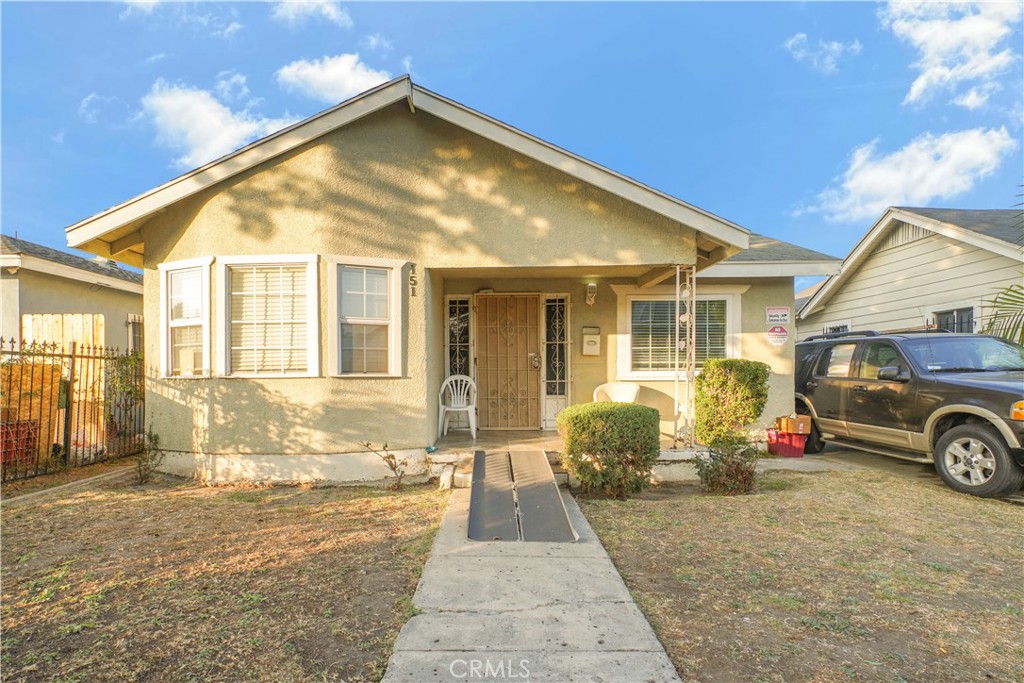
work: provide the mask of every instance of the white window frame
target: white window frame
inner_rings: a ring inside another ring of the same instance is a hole
[[[675,371],[638,371],[632,369],[631,340],[631,329],[632,325],[631,306],[633,301],[675,301],[674,288],[661,286],[646,288],[624,285],[611,285],[618,298],[617,316],[616,379],[621,380],[673,381],[676,375]],[[726,319],[725,350],[727,358],[735,358],[740,356],[741,308],[741,295],[749,289],[749,285],[732,286],[728,285],[711,285],[701,286],[698,282],[696,300],[726,300]]]
[[[211,338],[210,320],[211,316],[210,267],[215,259],[211,256],[157,264],[160,277],[160,374],[162,378],[185,379],[198,379],[210,377],[212,373]],[[169,274],[173,272],[198,268],[201,274],[202,310],[201,318],[203,357],[204,363],[201,373],[192,375],[171,375],[170,346],[170,312],[168,308],[169,283]]]
[[[404,376],[403,348],[404,308],[402,281],[404,269],[408,261],[398,259],[329,255],[325,255],[324,259],[328,266],[328,372],[330,376],[340,378],[379,378],[383,377],[398,378]],[[343,266],[385,269],[390,270],[389,278],[388,369],[387,373],[345,373],[341,372],[340,333],[339,269]]]
[[[319,274],[318,256],[314,254],[291,254],[285,255],[222,256],[217,258],[217,281],[222,321],[218,346],[221,373],[224,378],[281,378],[314,377],[320,376]],[[303,373],[233,373],[230,366],[230,330],[231,324],[229,278],[228,271],[230,266],[248,266],[288,265],[304,263],[307,267],[306,289],[307,321],[307,371]]]

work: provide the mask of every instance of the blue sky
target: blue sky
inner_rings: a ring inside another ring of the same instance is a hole
[[[954,6],[938,3],[797,3],[520,4],[342,3],[324,0],[304,3],[2,3],[2,231],[62,248],[64,227],[389,77],[411,71],[415,82],[761,233],[842,257],[889,204],[1008,209],[1018,203],[1024,169],[1020,2]]]

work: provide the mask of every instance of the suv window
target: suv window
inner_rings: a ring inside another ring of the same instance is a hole
[[[886,342],[868,342],[863,353],[858,375],[861,379],[877,379],[878,371],[884,367],[904,365],[902,358],[897,350],[890,344]]]
[[[856,346],[855,342],[847,344],[838,344],[827,349],[823,352],[816,369],[816,375],[820,376],[845,378],[851,376],[850,367]]]

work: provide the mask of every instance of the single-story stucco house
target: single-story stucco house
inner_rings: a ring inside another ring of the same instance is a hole
[[[1005,288],[1024,281],[1024,213],[1019,210],[989,210],[892,207],[884,213],[847,256],[838,272],[807,293],[807,298],[798,302],[797,329],[800,340],[814,334],[867,330],[886,331],[933,326],[956,332],[978,332],[983,326],[988,301]]]
[[[106,347],[141,352],[143,329],[143,286],[141,273],[125,269],[106,259],[89,259],[8,235],[0,235],[0,338],[59,344],[66,348],[73,342],[82,345]]]
[[[553,430],[556,412],[568,404],[589,402],[596,386],[619,379],[640,383],[639,401],[660,409],[666,434],[677,428],[675,308],[679,273],[696,280],[692,334],[696,365],[708,357],[743,357],[765,361],[773,368],[767,416],[791,412],[793,405],[793,277],[832,273],[838,262],[830,257],[761,236],[420,87],[402,76],[68,228],[70,245],[144,268],[148,354],[147,419],[171,455],[164,467],[213,481],[240,479],[348,481],[382,477],[387,471],[362,443],[367,441],[419,461],[438,438],[438,391],[448,374],[469,374],[478,383],[478,420],[481,430]]]

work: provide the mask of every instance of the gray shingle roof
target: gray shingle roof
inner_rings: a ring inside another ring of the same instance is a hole
[[[0,253],[7,254],[24,254],[96,274],[115,278],[137,284],[142,284],[142,274],[122,269],[115,264],[106,262],[93,260],[20,239],[0,234]]]
[[[749,248],[723,261],[725,263],[752,262],[803,261],[841,261],[841,259],[799,246],[757,234],[751,234],[749,240]]]
[[[1024,211],[1017,209],[996,210],[992,209],[958,209],[895,207],[902,210],[956,226],[1016,245],[1024,244]]]

